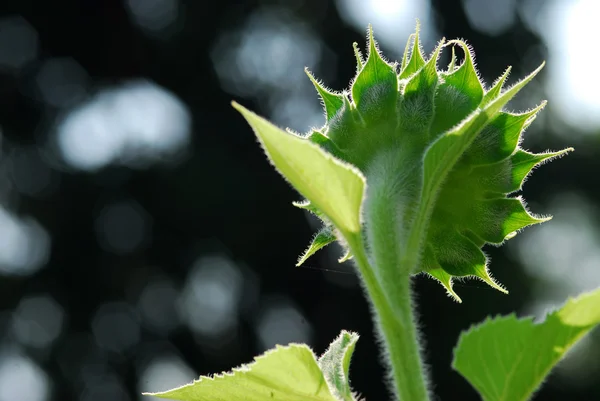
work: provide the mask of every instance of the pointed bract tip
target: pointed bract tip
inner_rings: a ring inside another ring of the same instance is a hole
[[[448,285],[444,284],[442,284],[446,290],[448,295],[458,303],[462,303],[462,299],[457,295],[458,294],[454,291],[452,281],[451,279]]]
[[[354,42],[353,45],[354,52],[357,63],[357,71],[359,71],[361,70],[364,64],[364,61],[357,42]]]
[[[453,288],[453,280],[451,276],[445,271],[438,264],[436,269],[426,271],[425,273],[431,277],[443,286],[446,290],[448,295],[452,298],[458,303],[462,303],[462,299],[457,295]]]
[[[420,25],[420,20],[418,19],[416,19],[416,26],[414,35],[415,35],[413,50],[413,52],[415,48],[419,49],[419,43]]]
[[[420,20],[419,18],[416,18],[415,34],[417,35],[419,34],[421,25]]]
[[[451,59],[448,66],[447,71],[448,73],[452,73],[454,70],[456,66],[456,54],[454,46],[451,49]]]
[[[443,38],[438,42],[438,44],[432,53],[432,54],[428,62],[433,62],[435,65],[437,62],[438,57],[439,59],[439,55],[441,51],[441,50],[444,46],[445,40],[447,39]]]
[[[374,53],[378,54],[378,51],[374,37],[374,33],[371,24],[369,24],[368,34],[369,50],[369,58],[373,52]]]
[[[242,114],[245,118],[249,116],[255,115],[255,113],[249,110],[245,107],[235,101],[232,101],[231,103],[232,107]]]
[[[493,288],[503,293],[508,295],[509,293],[510,292],[498,283],[486,272],[487,273],[483,276],[485,277],[477,276],[477,277],[484,281],[487,284]]]
[[[338,259],[338,263],[342,263],[347,261],[353,258],[353,256],[349,250],[347,251],[346,251],[344,255],[343,255]]]
[[[372,24],[369,23],[368,25],[367,32],[367,40],[369,44],[369,48],[371,47],[374,40],[374,35],[373,31]]]
[[[512,66],[509,65],[505,70],[503,74],[499,77],[497,79],[494,84],[494,86],[498,85],[503,86],[510,73],[512,69]]]
[[[410,46],[415,37],[415,33],[411,33],[413,34],[410,34],[406,43],[401,64],[401,71],[404,70],[407,64],[408,60],[408,55],[410,51]]]
[[[474,52],[473,52],[471,47],[464,40],[460,39],[451,39],[453,40],[448,40],[444,45],[444,47],[448,46],[452,46],[453,50],[455,45],[456,45],[461,47],[463,51],[465,57],[465,61],[469,60],[470,59],[472,63],[474,59]]]
[[[305,72],[314,86],[322,100],[327,120],[331,119],[343,106],[343,101],[340,95],[330,91],[321,84],[313,75],[308,68],[305,68]]]
[[[299,267],[303,265],[305,261],[309,259],[309,257],[313,255],[318,249],[316,250],[314,249],[312,244],[311,244],[308,249],[306,249],[302,255],[299,258],[295,266],[295,267]]]
[[[545,108],[548,103],[548,101],[546,100],[542,100],[539,105],[528,111],[520,114],[520,115],[525,116],[529,116],[528,120],[526,121],[530,122],[533,121],[533,120],[541,110]]]
[[[537,68],[521,81],[529,80],[536,76],[545,66],[546,62],[544,60]]]

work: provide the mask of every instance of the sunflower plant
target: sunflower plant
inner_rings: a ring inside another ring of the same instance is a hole
[[[395,400],[424,401],[434,396],[424,366],[414,312],[416,306],[411,293],[411,281],[418,274],[436,279],[454,302],[462,302],[453,288],[454,280],[473,277],[504,293],[509,291],[492,277],[483,245],[501,245],[526,227],[551,219],[531,213],[518,193],[528,175],[537,166],[571,152],[571,148],[554,152],[532,153],[519,147],[523,131],[531,124],[546,102],[521,113],[506,112],[505,105],[538,74],[543,65],[509,88],[505,85],[510,68],[489,87],[484,85],[475,66],[473,49],[462,40],[441,40],[428,58],[421,49],[418,29],[409,38],[401,62],[390,62],[382,56],[369,26],[366,58],[354,43],[358,71],[348,90],[337,92],[327,88],[306,70],[322,101],[326,118],[325,126],[303,134],[283,130],[236,103],[232,103],[252,127],[270,162],[303,198],[293,204],[314,214],[323,222],[298,264],[336,240],[345,250],[339,261],[352,260],[365,290],[389,372],[389,386]],[[462,333],[454,352],[453,368],[465,377],[486,401],[529,400],[555,365],[572,346],[600,322],[600,289],[569,300],[540,323],[512,316],[490,318]],[[150,395],[174,400],[249,401],[277,400],[356,401],[356,391],[350,386],[349,366],[359,334],[343,331],[320,357],[304,344],[280,345],[229,373],[205,377],[175,389]],[[442,51],[450,48],[452,52],[450,64],[442,68],[437,64]],[[465,54],[458,64],[455,49]]]

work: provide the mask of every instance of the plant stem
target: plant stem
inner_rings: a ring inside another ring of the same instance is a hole
[[[390,365],[393,380],[394,390],[399,400],[406,401],[427,401],[429,398],[420,351],[410,294],[410,276],[408,272],[394,285],[399,294],[386,294],[368,260],[361,234],[346,235],[348,243],[360,272],[375,313],[375,323],[385,345],[386,357]]]

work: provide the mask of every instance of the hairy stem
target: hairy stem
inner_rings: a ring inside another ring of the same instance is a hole
[[[421,356],[411,294],[411,276],[414,266],[401,264],[405,257],[402,246],[406,240],[402,233],[407,231],[401,224],[411,197],[406,191],[413,191],[418,187],[413,180],[418,176],[418,172],[405,170],[408,174],[400,176],[396,173],[403,170],[397,168],[402,159],[396,151],[380,155],[376,163],[372,164],[369,173],[370,180],[363,208],[364,223],[366,230],[365,236],[369,254],[367,257],[364,235],[356,234],[347,238],[374,310],[376,327],[385,347],[384,354],[389,365],[395,394],[402,401],[427,401],[429,397],[425,372]],[[419,249],[415,248],[409,258],[418,261]]]
[[[400,401],[427,401],[429,398],[416,330],[410,295],[410,281],[408,276],[396,286],[405,294],[399,294],[391,299],[385,294],[384,290],[377,279],[365,253],[363,241],[359,235],[355,235],[348,238],[348,244],[352,251],[374,311],[377,330],[385,345],[385,355],[391,369],[394,391]],[[393,308],[390,302],[394,302]]]

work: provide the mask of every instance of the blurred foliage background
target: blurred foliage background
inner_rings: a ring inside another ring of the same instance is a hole
[[[320,252],[302,268],[293,267],[318,225],[290,202],[300,198],[269,165],[246,122],[229,106],[232,98],[281,125],[303,132],[324,122],[319,100],[303,69],[306,65],[332,89],[344,89],[356,71],[351,42],[358,41],[364,49],[367,23],[372,23],[383,52],[391,59],[399,59],[417,18],[421,19],[425,52],[430,53],[439,38],[466,38],[475,50],[481,75],[488,85],[512,64],[511,83],[547,60],[546,70],[510,105],[515,111],[531,108],[545,98],[551,102],[526,134],[523,147],[536,151],[574,146],[575,153],[540,168],[526,183],[524,194],[532,212],[555,215],[553,222],[527,229],[502,248],[488,248],[493,275],[511,291],[508,297],[475,280],[456,284],[464,304],[455,304],[435,281],[419,276],[415,281],[421,325],[436,394],[440,400],[477,400],[474,390],[450,366],[452,350],[460,331],[490,315],[515,312],[539,316],[572,295],[600,286],[600,219],[599,214],[600,82],[597,78],[600,5],[596,0],[237,0],[206,2],[186,0],[3,0],[0,9],[0,401],[116,401],[151,400],[138,394],[181,385],[200,375],[231,369],[278,343],[306,342],[320,354],[343,328],[361,333],[352,366],[352,385],[369,400],[387,399],[368,307],[350,264],[336,264],[340,250],[334,247]],[[571,353],[537,396],[539,400],[600,400],[600,347],[598,330]]]

